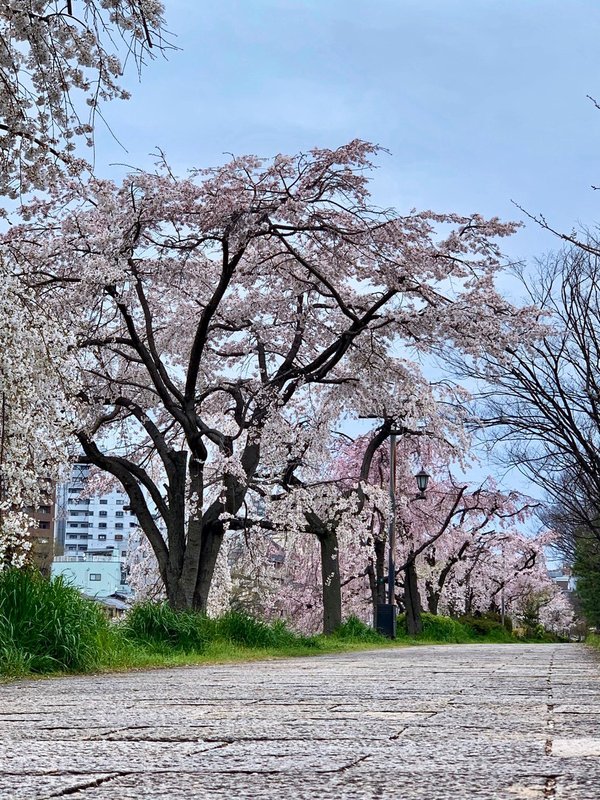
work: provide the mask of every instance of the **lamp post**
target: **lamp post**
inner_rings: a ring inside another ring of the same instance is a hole
[[[390,479],[389,484],[390,506],[390,516],[388,536],[388,544],[389,548],[388,557],[388,584],[387,601],[390,606],[394,606],[395,568],[395,541],[396,519],[396,434],[392,433],[390,436]],[[394,620],[394,637],[395,635],[395,618]]]
[[[388,573],[387,602],[377,606],[377,631],[391,639],[396,638],[396,623],[397,607],[394,602],[395,576],[396,523],[396,433],[390,433],[390,478],[389,485],[390,507],[390,518],[388,530]],[[422,469],[415,477],[419,494],[416,499],[424,499],[430,475]]]

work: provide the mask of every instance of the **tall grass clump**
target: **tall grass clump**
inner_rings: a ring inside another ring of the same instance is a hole
[[[250,648],[271,649],[285,649],[310,645],[312,638],[301,636],[291,631],[283,621],[279,620],[269,624],[263,622],[242,613],[234,611],[230,611],[215,621],[217,628],[216,632],[218,637],[235,644]]]
[[[250,649],[283,650],[311,646],[316,640],[295,634],[281,620],[268,624],[236,611],[231,611],[216,619],[211,619],[200,613],[189,611],[174,611],[165,603],[144,602],[135,605],[129,613],[122,628],[123,635],[135,644],[145,646],[164,653],[173,650],[201,654],[212,644],[223,643]]]
[[[350,616],[333,634],[334,637],[343,641],[357,643],[369,643],[380,644],[386,641],[384,637],[372,628],[364,623],[355,616]]]
[[[203,615],[189,611],[175,611],[166,602],[160,603],[148,601],[136,604],[128,614],[122,630],[127,639],[160,652],[164,652],[172,649],[187,652],[202,653],[215,635],[215,623]]]
[[[428,613],[423,613],[422,617],[423,627],[423,631],[420,637],[425,640],[434,642],[463,643],[469,642],[473,638],[470,631],[465,628],[458,620],[448,617],[439,616]]]
[[[82,672],[91,670],[101,661],[103,646],[109,636],[108,623],[101,609],[59,578],[49,581],[33,570],[6,569],[0,573],[0,674],[9,675],[63,671]]]

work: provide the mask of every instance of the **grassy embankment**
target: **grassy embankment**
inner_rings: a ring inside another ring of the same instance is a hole
[[[398,639],[392,643],[355,619],[349,619],[334,635],[306,637],[296,634],[282,623],[266,624],[233,611],[216,620],[189,612],[175,613],[166,606],[147,603],[136,606],[122,623],[111,625],[98,605],[81,597],[79,593],[59,579],[49,582],[34,573],[14,570],[0,572],[0,675],[9,678],[35,674],[80,673],[260,659],[275,657],[323,654],[376,647],[395,647],[420,642],[464,643],[473,642],[515,642],[515,638],[496,621],[484,618],[459,621],[448,618],[424,615],[424,632],[416,641],[403,634],[400,619]]]

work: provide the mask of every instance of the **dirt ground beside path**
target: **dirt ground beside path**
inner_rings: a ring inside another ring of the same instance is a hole
[[[597,800],[600,796],[600,661],[581,644],[556,645],[478,645],[426,646],[310,658],[13,683],[0,686],[0,800],[46,800],[63,797],[79,800],[223,798],[238,800],[340,798],[389,798],[439,800],[554,798]]]

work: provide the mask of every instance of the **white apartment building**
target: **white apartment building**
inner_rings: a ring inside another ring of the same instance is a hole
[[[126,557],[129,531],[137,526],[136,517],[127,507],[128,499],[126,493],[118,488],[104,494],[89,496],[85,484],[91,469],[90,465],[74,463],[69,481],[59,486],[57,493],[56,535],[57,553],[84,558],[88,555],[109,555],[122,561]]]

